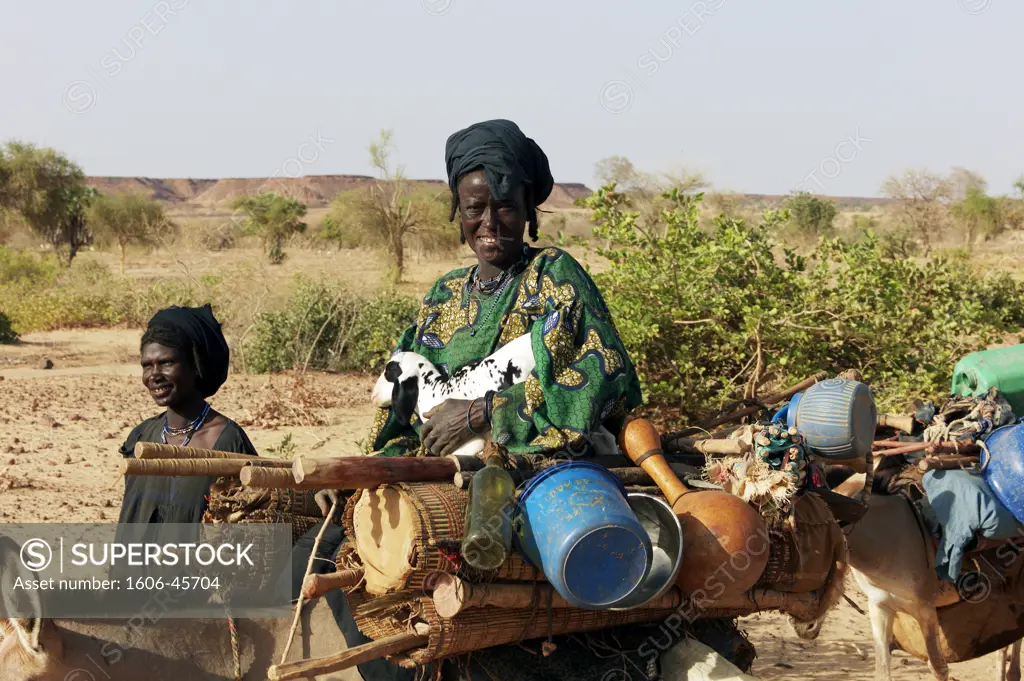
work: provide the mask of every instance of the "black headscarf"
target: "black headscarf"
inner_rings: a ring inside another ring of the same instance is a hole
[[[549,196],[553,187],[553,180],[547,157],[533,139],[527,138],[513,121],[498,119],[474,124],[450,136],[446,145],[446,163],[449,183],[453,196],[457,196],[458,179],[465,173],[482,168],[492,195],[498,201],[508,201],[513,192],[522,182],[531,185],[533,204],[539,207]]]
[[[210,303],[198,308],[172,306],[156,313],[150,321],[142,339],[141,346],[153,342],[181,350],[194,361],[198,375],[196,386],[205,399],[214,395],[227,379],[230,356],[229,348],[219,323],[214,316]]]

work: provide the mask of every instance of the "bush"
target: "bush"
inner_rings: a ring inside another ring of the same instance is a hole
[[[650,223],[631,210],[625,196],[606,186],[585,201],[594,210],[595,236],[611,245],[598,251],[610,261],[610,269],[596,276],[626,347],[637,366],[649,404],[694,419],[707,417],[734,401],[751,397],[757,385],[789,386],[821,370],[835,373],[848,368],[860,369],[883,409],[903,404],[912,396],[936,397],[948,390],[952,366],[959,357],[1024,324],[1024,287],[1004,274],[980,277],[966,263],[937,258],[921,264],[907,258],[888,258],[881,241],[870,232],[854,244],[826,238],[805,258],[777,243],[773,235],[788,213],[767,211],[759,225],[721,216],[710,234],[699,229],[697,208],[702,196],[690,197],[675,191],[665,195],[673,206]]]
[[[388,292],[368,299],[322,281],[316,282],[298,278],[296,289],[284,309],[262,314],[257,319],[252,338],[243,348],[245,371],[257,373],[310,369],[332,371],[376,372],[381,370],[399,334],[414,320],[419,305],[415,299]]]
[[[8,317],[2,312],[0,312],[0,344],[12,344],[18,341],[18,335],[15,331]]]
[[[834,222],[837,212],[835,205],[831,200],[815,196],[808,192],[797,192],[783,203],[783,207],[790,211],[792,227],[797,234],[807,236],[831,236],[834,232]]]
[[[216,294],[220,279],[215,277],[201,277],[197,286],[186,280],[161,280],[154,282],[141,282],[114,276],[109,269],[95,262],[87,261],[73,268],[61,267],[53,257],[40,258],[0,246],[0,306],[15,331],[21,333],[67,328],[109,327],[124,324],[142,327],[157,310],[170,305],[199,305],[210,301]]]

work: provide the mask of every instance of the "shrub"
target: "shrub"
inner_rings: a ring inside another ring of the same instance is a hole
[[[200,277],[198,286],[189,280],[161,280],[154,282],[143,282],[114,276],[109,269],[93,261],[84,262],[74,268],[61,267],[53,257],[41,258],[0,247],[0,307],[7,316],[14,330],[20,333],[67,328],[109,327],[124,324],[142,327],[157,310],[170,305],[200,305],[215,298],[221,279],[209,276]]]
[[[792,225],[797,234],[816,237],[821,236],[831,236],[834,232],[834,222],[837,212],[834,202],[826,198],[817,197],[808,192],[796,192],[784,202],[783,207],[790,211]]]
[[[391,293],[365,298],[325,282],[299,278],[295,290],[284,309],[265,313],[258,317],[250,340],[244,346],[244,365],[246,371],[257,373],[311,369],[331,371],[377,372],[381,369],[402,330],[414,320],[418,305],[415,299]]]
[[[0,312],[0,344],[12,344],[18,341],[18,335],[15,331],[8,317],[2,312]]]
[[[749,398],[767,378],[772,386],[791,385],[822,369],[834,373],[849,368],[860,369],[884,410],[919,395],[935,397],[947,390],[954,361],[1024,323],[1024,286],[1005,275],[978,277],[968,263],[936,258],[921,264],[909,259],[887,257],[882,243],[870,231],[854,244],[826,238],[805,258],[775,242],[774,231],[788,213],[767,211],[759,225],[728,217],[717,218],[711,233],[699,229],[697,208],[702,196],[689,197],[675,190],[665,195],[672,205],[652,223],[631,210],[626,197],[605,186],[585,201],[594,210],[595,236],[610,245],[598,251],[610,261],[610,269],[596,276],[626,347],[637,366],[649,405],[701,419],[740,399]]]

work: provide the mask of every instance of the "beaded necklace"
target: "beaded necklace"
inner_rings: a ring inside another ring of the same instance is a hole
[[[469,326],[471,336],[475,336],[480,326],[485,324],[490,318],[498,301],[505,290],[519,275],[528,258],[528,248],[524,243],[520,260],[512,267],[493,278],[486,280],[479,280],[479,266],[474,266],[473,272],[467,285],[468,292],[472,292],[474,288],[480,293],[487,295],[494,293],[493,299],[486,313],[482,319],[472,322]]]
[[[167,444],[167,436],[185,436],[183,441],[179,446],[183,447],[187,446],[192,437],[202,426],[211,408],[209,403],[204,401],[204,408],[200,415],[193,421],[182,428],[170,428],[166,414],[165,413],[163,429],[161,435],[161,440],[163,444]]]

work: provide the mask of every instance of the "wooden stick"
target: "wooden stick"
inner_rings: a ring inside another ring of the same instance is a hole
[[[364,573],[362,569],[348,569],[325,574],[309,574],[304,578],[301,589],[302,596],[307,600],[319,597],[329,592],[354,587],[362,581]]]
[[[980,458],[968,456],[942,456],[938,456],[925,458],[918,462],[918,467],[920,471],[926,472],[932,470],[956,470],[978,464]]]
[[[335,499],[328,514],[327,514],[315,539],[304,576],[304,579],[311,574],[313,565],[317,557],[317,553],[320,542],[337,509],[340,499]],[[282,666],[287,659],[295,634],[298,625],[304,599],[301,591],[295,606],[295,610],[288,638],[281,659]]]
[[[547,607],[550,598],[552,608],[568,608],[573,607],[548,584],[503,584],[499,583],[481,584],[471,584],[454,575],[447,574],[439,576],[435,584],[432,598],[437,615],[446,618],[453,618],[465,609],[486,607],[515,608]],[[682,603],[682,596],[680,591],[674,588],[667,593],[640,607],[646,609],[674,609]]]
[[[135,459],[240,459],[251,460],[261,458],[256,456],[239,453],[189,447],[183,447],[150,442],[138,442],[134,448]]]
[[[820,372],[777,394],[766,397],[761,402],[766,405],[772,405],[783,401],[823,380],[828,377],[828,372]],[[738,421],[743,418],[758,413],[761,408],[756,407],[746,407],[732,413],[718,417],[701,424],[701,429],[710,430],[721,425]]]
[[[455,462],[448,458],[418,457],[381,457],[348,456],[316,459],[305,457],[296,458],[292,468],[295,481],[303,485],[303,489],[363,489],[401,482],[418,482],[451,481],[456,473]]]
[[[408,651],[426,645],[429,641],[429,636],[412,633],[403,633],[358,646],[330,656],[309,660],[305,660],[271,666],[266,674],[269,681],[287,681],[323,675],[357,666],[374,660]]]
[[[475,472],[471,471],[460,471],[455,474],[453,478],[453,484],[458,488],[464,490],[468,490]]]
[[[168,476],[229,476],[238,477],[245,468],[264,470],[287,468],[292,462],[271,460],[257,461],[252,460],[209,458],[211,459],[124,459],[121,463],[121,475]]]
[[[294,480],[294,474],[291,468],[291,462],[284,462],[288,464],[287,468],[270,468],[247,466],[241,470],[239,477],[243,485],[247,487],[277,489],[304,489]]]
[[[872,442],[872,447],[875,449],[886,448],[903,447],[907,445],[912,443],[903,442],[896,440],[889,439],[891,440],[880,440]]]
[[[711,455],[741,455],[747,452],[752,448],[744,442],[736,439],[731,440],[727,439],[693,439],[679,438],[673,442],[682,450]]]
[[[977,444],[965,442],[939,442],[935,443],[921,442],[919,443],[901,443],[901,447],[887,448],[875,453],[881,456],[892,456],[920,451],[926,451],[929,455],[936,454],[951,454],[968,455],[980,452],[980,448]]]
[[[913,416],[905,415],[880,414],[877,415],[876,422],[878,426],[884,426],[891,427],[909,434],[913,431],[915,420]]]

